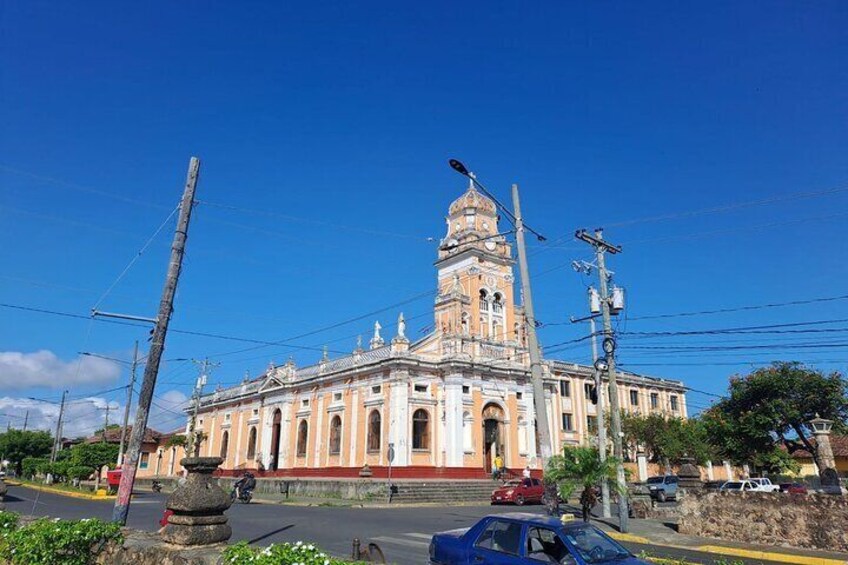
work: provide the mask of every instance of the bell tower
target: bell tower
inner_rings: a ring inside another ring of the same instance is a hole
[[[436,329],[448,335],[472,337],[483,340],[502,343],[519,341],[513,289],[513,262],[510,245],[504,236],[499,234],[497,210],[493,201],[476,190],[470,181],[467,191],[450,205],[447,221],[447,234],[440,242],[438,259],[435,263],[438,273],[439,294],[436,301],[435,314]]]

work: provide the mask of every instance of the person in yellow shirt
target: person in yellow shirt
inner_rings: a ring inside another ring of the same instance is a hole
[[[493,463],[492,472],[492,479],[496,480],[501,477],[503,471],[504,465],[503,459],[499,453],[495,458]]]

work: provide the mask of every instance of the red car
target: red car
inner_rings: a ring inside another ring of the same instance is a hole
[[[807,488],[803,484],[797,483],[783,483],[779,485],[780,492],[784,492],[792,494],[807,494]]]
[[[513,480],[509,481],[499,488],[493,491],[491,499],[492,504],[505,503],[513,503],[517,505],[522,505],[528,502],[541,502],[544,495],[544,485],[539,479],[527,478],[517,480]]]

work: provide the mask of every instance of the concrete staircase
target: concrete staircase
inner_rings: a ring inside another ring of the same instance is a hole
[[[489,503],[491,499],[491,494],[498,484],[490,480],[459,480],[457,481],[434,481],[396,482],[397,491],[392,498],[393,503]]]

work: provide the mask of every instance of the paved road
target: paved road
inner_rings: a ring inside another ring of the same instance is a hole
[[[389,562],[401,565],[427,564],[429,540],[433,532],[470,526],[481,517],[489,514],[515,511],[515,507],[467,506],[448,507],[396,508],[307,507],[270,504],[236,504],[228,512],[234,540],[246,539],[258,544],[298,540],[314,542],[331,553],[340,556],[349,556],[352,538],[376,541],[382,548]],[[24,514],[46,515],[71,519],[94,517],[107,520],[111,518],[112,503],[72,498],[19,487],[10,487],[6,502],[8,510]],[[156,530],[164,508],[165,494],[140,493],[134,497],[128,525],[137,529]],[[644,550],[655,556],[684,558],[693,563],[714,564],[718,556],[691,551],[624,543],[635,553]],[[521,511],[543,512],[540,506],[528,506]],[[769,562],[743,560],[748,564]],[[739,562],[734,557],[727,562]]]

